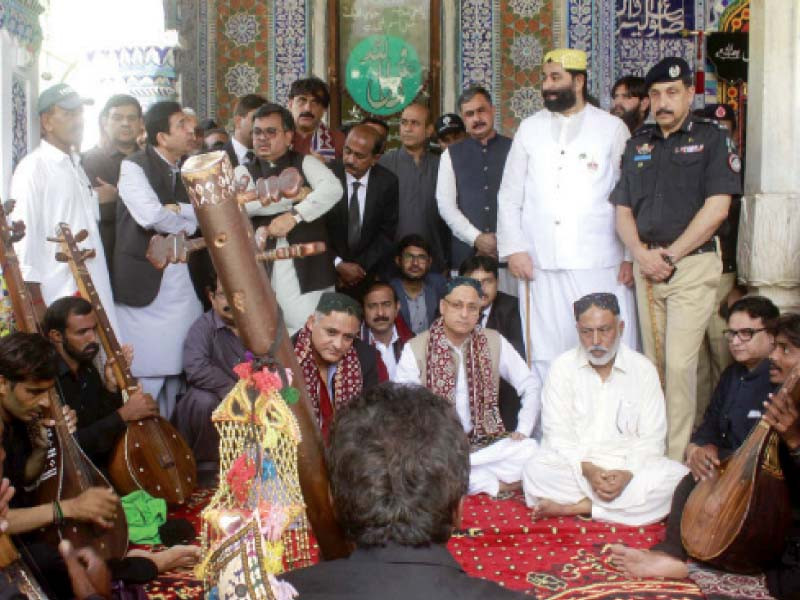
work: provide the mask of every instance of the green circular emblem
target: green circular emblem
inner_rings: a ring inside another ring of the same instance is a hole
[[[364,110],[377,115],[390,115],[398,112],[412,102],[421,89],[422,77],[420,62],[415,48],[401,38],[387,35],[374,35],[366,38],[357,44],[347,60],[345,81],[346,88],[355,102]]]

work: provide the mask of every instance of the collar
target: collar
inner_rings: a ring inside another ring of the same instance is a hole
[[[55,162],[61,162],[68,161],[73,164],[80,164],[79,158],[74,152],[66,153],[45,140],[43,138],[40,144],[41,153],[47,158]]]
[[[495,128],[491,136],[485,144],[468,135],[467,136],[464,141],[470,141],[474,144],[478,146],[479,148],[488,147],[496,143],[500,136],[499,132]]]
[[[360,547],[356,548],[347,560],[358,562],[373,562],[407,564],[420,564],[435,565],[454,569],[463,573],[462,568],[455,560],[444,545],[432,544],[428,546],[418,547],[405,546],[391,542],[384,546],[368,547],[364,548]]]
[[[219,330],[220,329],[228,329],[229,325],[225,323],[215,310],[210,308],[212,323],[215,329]]]
[[[174,173],[180,170],[177,161],[176,163],[172,163],[164,156],[159,148],[155,146],[151,146],[154,152],[160,159],[165,162]]]
[[[62,356],[58,354],[57,374],[59,378],[68,376],[75,379],[81,376],[82,374],[90,369],[90,364],[79,363],[78,372],[74,375],[70,368]]]
[[[670,134],[670,137],[678,133],[687,133],[691,131],[695,118],[690,111],[678,129]],[[662,139],[666,139],[659,125],[656,123],[651,134],[651,136],[657,137]]]
[[[569,115],[565,115],[561,113],[549,111],[552,117],[565,121],[570,121],[582,117],[587,110],[587,107],[591,105],[585,102],[583,108],[579,111]]]
[[[392,332],[392,337],[389,343],[386,347],[392,346],[399,338],[396,325],[393,325]],[[368,329],[369,340],[368,340],[370,344],[381,343],[376,339],[374,337],[371,329]]]
[[[769,368],[770,362],[768,358],[764,358],[754,369],[750,370],[740,364],[736,364],[744,371],[742,374],[742,378],[746,380],[752,380],[764,377],[769,378]]]
[[[366,190],[368,183],[369,177],[371,172],[371,168],[359,179],[357,179],[349,173],[350,172],[345,171],[346,178],[346,182],[348,187],[349,188],[353,182],[358,181],[361,185],[362,189]]]
[[[250,149],[245,146],[234,137],[232,135],[231,141],[234,151],[237,156],[245,156]]]

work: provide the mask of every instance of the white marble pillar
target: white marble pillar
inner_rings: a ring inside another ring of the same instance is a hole
[[[750,5],[749,66],[746,180],[739,231],[738,260],[738,278],[754,292],[770,297],[783,310],[800,311],[800,3],[796,0],[752,0]]]

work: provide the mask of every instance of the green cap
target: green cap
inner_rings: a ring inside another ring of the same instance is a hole
[[[83,105],[88,104],[92,104],[94,100],[81,98],[75,90],[67,84],[60,83],[46,89],[39,95],[37,107],[38,114],[42,114],[54,106],[58,106],[66,110],[74,110]]]

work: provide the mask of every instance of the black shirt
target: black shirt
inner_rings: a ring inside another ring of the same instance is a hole
[[[720,194],[741,195],[740,162],[726,131],[715,122],[689,115],[679,129],[665,139],[658,125],[646,125],[638,130],[627,143],[622,159],[621,177],[610,197],[612,204],[631,207],[641,241],[670,244],[681,235],[709,197]]]
[[[25,477],[25,467],[33,447],[31,442],[27,424],[14,418],[11,422],[6,422],[3,433],[2,443],[6,456],[3,466],[3,474],[15,488],[15,493],[10,502],[11,508],[23,508],[33,505],[35,499],[30,485],[26,490]]]
[[[63,399],[76,412],[78,428],[75,436],[81,448],[98,467],[105,468],[111,451],[118,436],[126,430],[126,424],[117,411],[123,405],[120,393],[111,393],[105,387],[98,371],[91,363],[81,364],[77,374],[73,374],[63,359],[59,358],[59,374],[58,381]]]
[[[82,166],[93,188],[98,185],[97,177],[110,184],[117,187],[120,174],[121,161],[128,156],[122,152],[112,148],[104,148],[100,146],[96,146],[82,155]],[[99,205],[100,215],[99,230],[109,270],[111,268],[115,238],[116,220],[116,210],[119,199],[118,194],[116,199]]]

